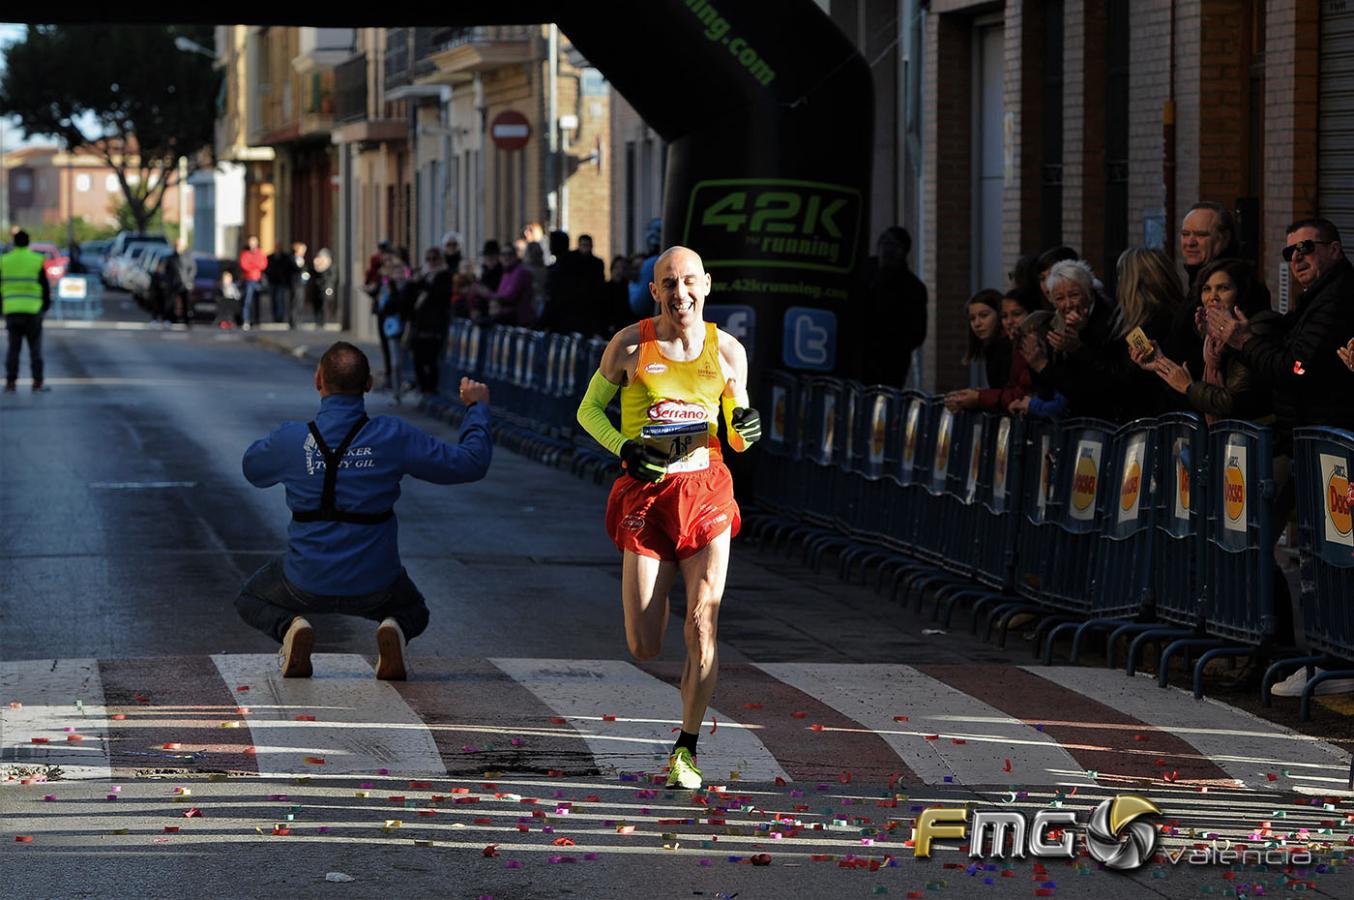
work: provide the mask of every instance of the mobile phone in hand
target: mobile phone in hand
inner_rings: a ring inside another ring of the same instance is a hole
[[[1126,342],[1130,348],[1139,352],[1145,359],[1149,359],[1155,355],[1155,347],[1145,334],[1140,326],[1130,331],[1125,337]]]

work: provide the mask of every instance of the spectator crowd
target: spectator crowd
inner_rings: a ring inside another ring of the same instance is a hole
[[[568,233],[554,230],[547,237],[539,225],[531,224],[516,241],[486,240],[478,259],[462,251],[460,233],[448,230],[439,246],[426,249],[420,267],[414,268],[408,250],[383,241],[369,260],[363,282],[381,335],[385,385],[397,394],[410,387],[422,393],[437,393],[440,369],[453,319],[466,318],[482,325],[507,325],[606,338],[651,311],[653,302],[635,303],[634,296],[648,297],[647,283],[640,283],[641,272],[659,253],[656,228],[652,230],[647,253],[612,258],[609,269],[593,252],[592,238],[584,233],[571,248]],[[412,371],[403,370],[406,351],[412,362]]]
[[[1130,247],[1118,258],[1112,295],[1090,263],[1065,246],[1017,262],[1007,291],[981,290],[967,302],[969,387],[946,394],[946,406],[1047,416],[1092,416],[1120,422],[1182,410],[1194,411],[1210,421],[1238,417],[1274,427],[1276,455],[1291,456],[1293,428],[1314,425],[1354,429],[1354,269],[1344,255],[1336,225],[1319,217],[1291,223],[1281,257],[1289,269],[1294,296],[1285,314],[1274,311],[1270,293],[1238,246],[1235,219],[1224,205],[1200,201],[1185,216],[1179,236],[1184,278],[1164,250]]]

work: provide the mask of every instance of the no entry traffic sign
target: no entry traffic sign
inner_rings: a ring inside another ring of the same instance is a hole
[[[507,110],[496,115],[490,125],[490,137],[497,148],[504,150],[519,150],[527,144],[531,134],[530,124],[524,115],[514,110]]]

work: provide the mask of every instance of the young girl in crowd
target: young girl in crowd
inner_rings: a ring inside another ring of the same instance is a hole
[[[983,355],[983,370],[988,382],[988,387],[972,387],[946,394],[945,402],[948,409],[977,409],[1000,413],[1007,411],[1011,403],[1031,393],[1031,381],[1027,363],[1022,354],[1013,351],[1018,342],[1021,321],[1034,310],[1032,300],[1036,295],[1014,288],[999,300],[1000,336],[981,339],[979,329],[985,334],[990,330],[990,307],[979,302],[979,298],[991,292],[982,292],[969,302],[970,328],[970,360],[977,354]],[[1008,370],[998,378],[993,369],[1000,366],[1005,359]]]
[[[969,366],[969,380],[971,388],[984,388],[1004,384],[1006,375],[1009,370],[1009,357],[1010,349],[1001,328],[1001,294],[995,290],[988,289],[977,292],[965,306],[970,327],[969,348],[964,360]]]

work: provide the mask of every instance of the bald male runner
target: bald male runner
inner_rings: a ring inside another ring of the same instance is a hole
[[[728,566],[730,542],[741,524],[729,471],[723,463],[717,425],[722,407],[729,445],[740,453],[760,437],[760,417],[747,401],[747,354],[739,341],[701,318],[712,281],[699,256],[687,247],[673,246],[659,256],[649,288],[658,314],[622,329],[610,341],[578,411],[578,421],[603,446],[621,458],[625,470],[612,487],[606,514],[606,528],[623,555],[622,597],[627,641],[632,655],[641,660],[658,656],[669,613],[669,593],[679,570],[686,585],[687,612],[684,628],[687,655],[681,682],[683,709],[681,732],[669,759],[668,785],[695,790],[702,786],[702,775],[695,762],[698,732],[717,680],[717,620]],[[619,389],[621,393],[621,427],[618,432],[606,415],[606,406]]]

